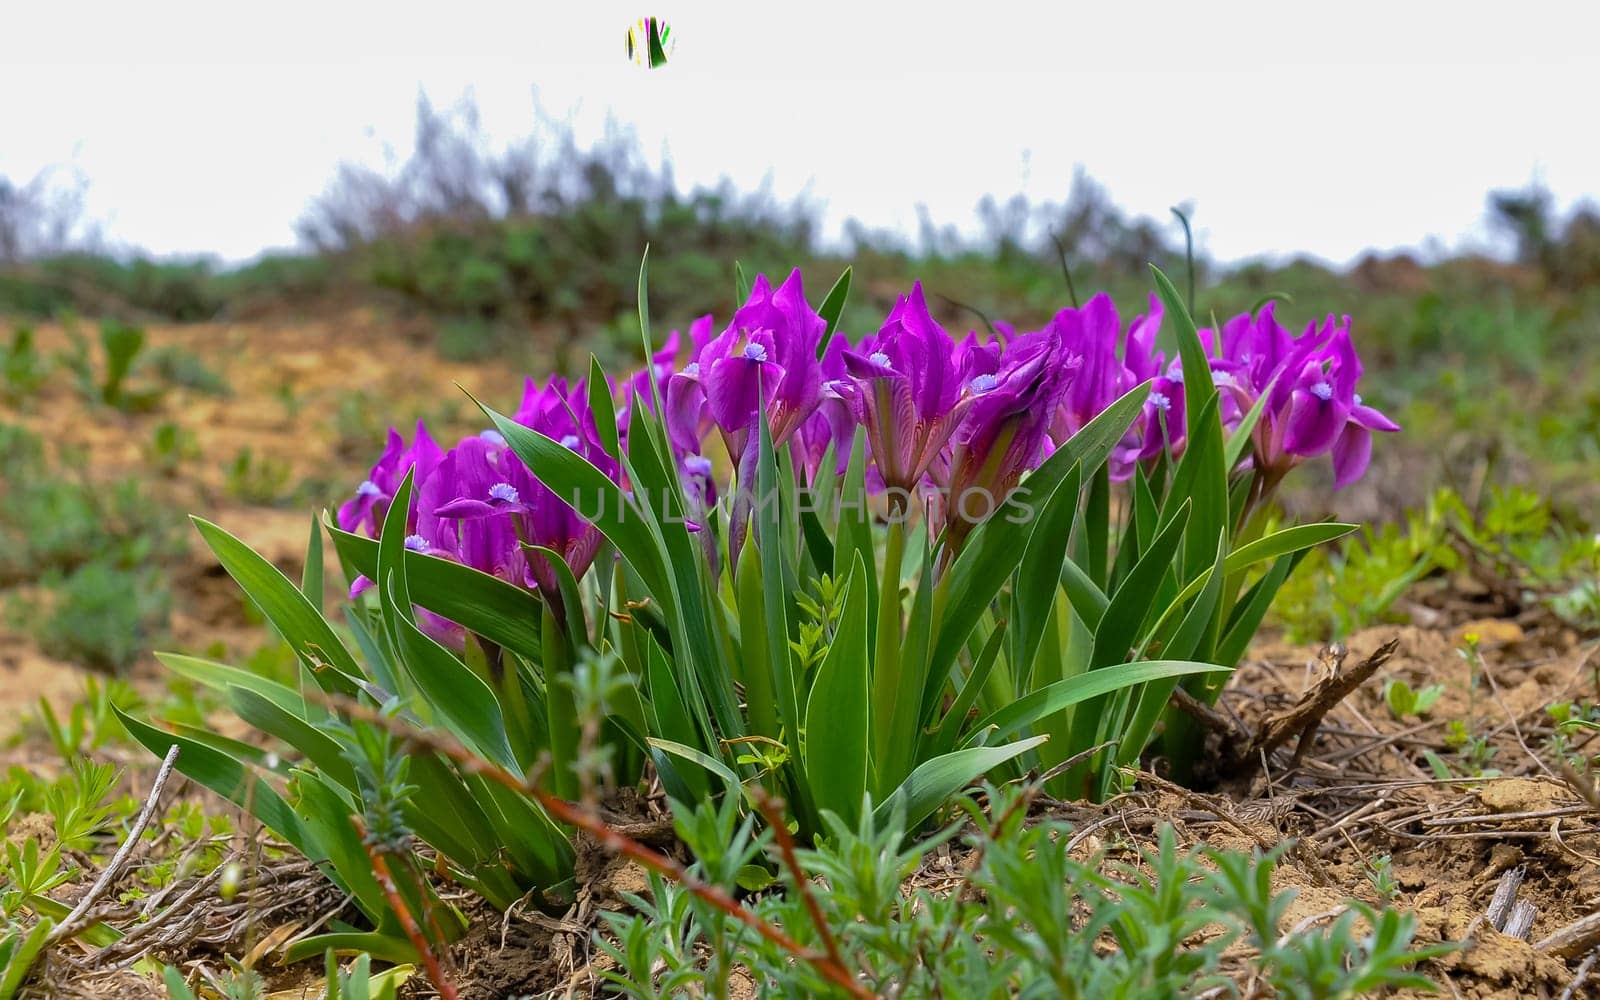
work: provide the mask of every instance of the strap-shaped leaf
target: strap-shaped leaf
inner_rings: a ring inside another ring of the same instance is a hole
[[[113,706],[114,712],[129,734],[149,751],[163,758],[174,743],[180,747],[176,768],[179,772],[247,811],[270,830],[314,861],[326,860],[322,845],[305,828],[294,811],[278,792],[243,762],[191,738],[161,731]]]
[[[311,520],[307,554],[303,566],[301,591],[319,614],[323,613],[324,586],[323,541],[317,518],[313,516]]]
[[[904,829],[914,831],[941,806],[982,775],[1044,743],[1046,737],[1035,737],[999,746],[974,747],[955,751],[922,763],[873,812],[875,823],[888,825],[898,809],[903,809]]]
[[[1229,555],[1226,565],[1227,574],[1232,575],[1257,563],[1276,558],[1281,555],[1308,549],[1339,538],[1358,529],[1356,525],[1336,522],[1319,522],[1288,527],[1238,547]]]
[[[531,884],[529,871],[506,864],[505,847],[488,815],[493,806],[486,799],[473,794],[453,764],[434,754],[421,753],[410,756],[406,778],[417,790],[402,806],[403,819],[416,834],[462,870],[476,877],[481,893],[495,906],[508,906],[525,893]],[[539,831],[530,827],[521,836],[532,837]],[[558,871],[555,877],[562,878],[566,875]]]
[[[1278,590],[1309,550],[1302,549],[1278,557],[1266,574],[1247,591],[1244,599],[1235,607],[1226,631],[1218,646],[1217,660],[1234,665],[1241,659]]]
[[[733,583],[738,619],[741,626],[739,641],[739,662],[750,732],[754,735],[777,740],[787,726],[791,731],[801,723],[798,718],[785,716],[789,706],[780,704],[776,691],[778,672],[771,663],[772,647],[760,626],[766,619],[766,599],[757,547],[748,541],[741,549]],[[788,671],[782,672],[787,682]]]
[[[503,844],[502,857],[508,854],[520,870],[519,876],[527,887],[539,887],[552,897],[564,886],[570,891],[575,855],[568,833],[555,823],[534,799],[480,775],[468,775],[464,781],[474,797],[483,804],[490,823],[490,833]]]
[[[1172,658],[1191,658],[1199,651],[1208,658],[1218,630],[1218,609],[1224,576],[1222,570],[1226,554],[1227,539],[1225,533],[1219,533],[1216,556],[1211,577],[1192,604],[1169,641],[1163,646],[1163,653]],[[1125,765],[1134,763],[1151,739],[1156,723],[1160,719],[1179,680],[1178,675],[1148,682],[1140,693],[1131,718],[1121,727],[1122,740],[1114,754],[1118,762]]]
[[[997,624],[974,661],[973,668],[961,685],[955,697],[936,725],[931,744],[937,756],[950,752],[958,740],[968,715],[977,703],[994,668],[1007,631],[1007,623],[1003,618]]]
[[[1307,550],[1319,544],[1336,539],[1356,530],[1356,526],[1334,522],[1321,522],[1290,527],[1241,546],[1229,554],[1225,564],[1225,575],[1233,576],[1261,562]],[[1209,578],[1208,569],[1193,579],[1169,606],[1153,628],[1159,628],[1172,609],[1185,604],[1197,594]]]
[[[324,778],[313,772],[302,772],[297,777],[299,803],[305,824],[316,836],[326,851],[328,861],[365,915],[376,925],[379,933],[402,934],[402,925],[387,901],[384,891],[373,874],[371,861],[350,819],[359,810],[347,796],[325,782]],[[405,888],[412,897],[411,904],[417,903],[414,884]]]
[[[18,924],[15,930],[8,930],[0,943],[0,996],[9,998],[18,994],[39,956],[43,952],[56,925],[54,919],[46,917],[27,929]],[[177,973],[168,967],[168,972]]]
[[[404,606],[407,599],[399,590],[397,577],[393,573],[383,586],[387,614],[391,616],[399,652],[410,677],[430,707],[452,732],[475,751],[500,767],[517,772],[522,767],[509,743],[499,702],[488,685],[455,656],[420,630],[415,623],[391,610]]]
[[[1172,317],[1176,331],[1185,392],[1185,412],[1192,418],[1202,412],[1207,402],[1219,394],[1211,376],[1209,363],[1195,323],[1186,304],[1168,277],[1152,263],[1151,268],[1159,297],[1162,301],[1167,315]]]
[[[1071,677],[1043,687],[994,712],[973,728],[974,736],[1004,738],[1040,719],[1087,700],[1121,689],[1167,677],[1219,672],[1226,673],[1230,668],[1192,661],[1149,660],[1120,664]]]
[[[1219,414],[1219,397],[1214,393],[1207,397],[1200,411],[1192,415],[1187,447],[1178,464],[1162,510],[1161,524],[1165,524],[1174,514],[1179,504],[1188,504],[1191,508],[1189,541],[1184,545],[1184,561],[1182,579],[1190,579],[1209,565],[1213,553],[1208,540],[1231,525],[1226,466],[1222,456],[1224,446]]]
[[[858,561],[857,570],[847,579],[842,613],[837,630],[817,673],[807,700],[804,769],[818,810],[831,810],[852,826],[858,823],[869,773],[869,738],[868,651],[865,608],[867,600],[862,579],[864,573]]]
[[[618,423],[609,384],[597,357],[592,355],[587,385],[587,402],[602,448],[614,459],[620,459],[621,452]],[[645,363],[654,382],[653,355],[647,355]]]
[[[646,648],[646,672],[649,694],[648,706],[653,717],[654,731],[670,742],[700,749],[704,752],[706,741],[685,705],[669,660],[659,645],[648,634],[643,641]],[[708,796],[710,787],[701,771],[680,768],[663,759],[658,749],[652,756],[657,759],[658,769],[670,795],[680,801],[699,802]]]
[[[1028,542],[1013,585],[1013,602],[1016,609],[1016,628],[1014,639],[1018,652],[1012,668],[1021,675],[1027,671],[1038,650],[1060,581],[1060,567],[1067,561],[1066,554],[1076,514],[1079,489],[1079,470],[1075,467],[1057,488],[1055,495],[1045,504],[1037,526]]]
[[[1063,560],[1060,572],[1060,581],[1073,610],[1092,634],[1109,605],[1109,599],[1104,593],[1071,558]]]
[[[420,552],[405,551],[405,566],[412,602],[536,663],[540,651],[539,620],[542,604],[533,593],[468,566]],[[346,532],[324,522],[337,552],[358,572],[376,580],[378,541]]]
[[[725,792],[736,792],[740,787],[739,777],[720,760],[695,748],[674,741],[656,738],[648,738],[648,746],[670,755],[694,764],[723,781]]]
[[[562,606],[564,622],[568,638],[587,646],[592,644],[588,635],[581,595],[577,580],[568,564],[561,554],[547,547],[523,543],[521,547],[527,557],[542,557],[549,565],[556,578]]]
[[[574,450],[479,403],[480,407],[520,460],[554,493],[591,521],[612,542],[658,600],[667,600],[671,590],[666,586],[665,556],[648,529],[644,515],[627,500],[619,486]]]
[[[158,651],[156,658],[179,676],[202,684],[219,692],[226,693],[235,688],[249,690],[292,713],[303,714],[305,710],[305,701],[297,691],[253,672],[197,657]]]
[[[760,638],[768,644],[766,654],[774,679],[773,690],[786,731],[791,758],[797,764],[803,759],[799,731],[802,724],[799,683],[794,673],[790,652],[790,603],[794,589],[785,583],[794,574],[785,565],[785,548],[782,542],[782,530],[785,511],[777,473],[777,457],[767,421],[757,419],[758,443],[755,484],[757,504],[752,522],[752,542],[757,548],[761,577],[764,619],[759,622],[741,622],[742,633],[750,640],[748,629],[760,628]],[[739,489],[749,490],[749,482],[740,482]]]
[[[663,425],[654,413],[636,413],[635,430],[644,433],[630,433],[624,470],[635,491],[646,500],[633,508],[642,514],[649,533],[664,558],[666,592],[654,594],[666,609],[673,629],[676,665],[684,675],[684,691],[690,707],[709,726],[711,718],[729,737],[743,734],[743,721],[737,710],[730,668],[724,661],[724,646],[717,637],[710,573],[699,541],[687,529],[684,498]]]
[[[876,551],[871,532],[871,520],[865,484],[865,472],[867,447],[864,427],[857,427],[840,495],[837,525],[838,541],[835,547],[831,571],[835,579],[844,579],[859,559],[866,569],[865,583],[874,594],[878,589]],[[877,621],[876,601],[869,608],[868,634],[876,635]]]
[[[1122,662],[1137,643],[1143,623],[1155,612],[1151,600],[1162,577],[1171,571],[1189,523],[1190,503],[1186,500],[1178,506],[1176,513],[1161,530],[1111,598],[1106,610],[1095,627],[1090,669],[1098,669]]]
[[[826,295],[818,311],[819,316],[826,322],[825,332],[817,347],[817,358],[822,358],[826,352],[829,341],[836,330],[850,291],[852,274],[852,268],[848,265]]]
[[[295,963],[322,956],[330,949],[338,953],[356,953],[367,954],[378,960],[393,963],[398,966],[413,965],[421,960],[419,954],[403,934],[389,934],[378,932],[336,932],[299,939],[284,949],[282,962]]]
[[[643,362],[647,367],[652,365],[655,351],[651,328],[648,294],[648,262],[649,246],[647,243],[642,254],[637,289],[637,304],[643,348]],[[653,405],[653,412],[659,414],[664,412],[659,386],[652,373],[652,377],[648,379]]]
[[[209,521],[197,517],[192,519],[200,533],[223,567],[267,620],[308,667],[324,690],[348,696],[356,695],[361,672],[353,657],[324,618],[294,583],[268,561],[236,537]]]
[[[231,703],[241,719],[256,729],[282,741],[342,786],[353,792],[358,790],[355,773],[339,742],[322,730],[255,691],[239,686],[229,692]]]

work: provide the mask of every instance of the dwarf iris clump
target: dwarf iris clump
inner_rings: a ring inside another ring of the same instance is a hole
[[[347,700],[405,726],[443,732],[491,766],[529,774],[562,798],[641,782],[648,766],[676,801],[743,800],[758,789],[783,798],[801,838],[827,835],[825,813],[854,828],[868,811],[918,830],[971,781],[1048,771],[1053,795],[1105,797],[1156,742],[1181,776],[1198,750],[1186,718],[1167,709],[1176,686],[1213,702],[1287,575],[1307,549],[1352,530],[1337,523],[1269,528],[1272,495],[1293,467],[1327,453],[1340,486],[1357,479],[1370,459],[1371,432],[1398,428],[1356,393],[1361,371],[1347,320],[1328,319],[1290,335],[1270,305],[1202,330],[1160,272],[1147,311],[1125,326],[1107,295],[1057,313],[1041,330],[955,337],[931,316],[920,284],[898,299],[879,329],[855,339],[835,328],[849,290],[849,270],[814,307],[796,270],[775,288],[763,275],[721,331],[709,315],[656,344],[640,279],[641,370],[617,379],[592,362],[586,378],[530,380],[511,415],[484,406],[488,429],[443,448],[420,422],[409,438],[391,429],[384,452],[325,528],[353,582],[342,628],[322,612],[319,532],[299,588],[218,526],[198,522],[225,567],[295,650],[304,667],[299,690],[191,657],[167,657],[174,670],[227,691],[240,714],[302,755],[289,783],[234,744],[130,721],[130,731],[156,751],[189,740],[178,767],[255,812],[269,828],[331,866],[381,928],[393,923],[339,822],[301,820],[294,803],[364,809],[356,761],[369,761],[375,737]],[[553,906],[567,897],[574,858],[564,830],[539,807],[444,757],[418,751],[407,768],[400,816],[462,882],[502,906],[537,888]]]

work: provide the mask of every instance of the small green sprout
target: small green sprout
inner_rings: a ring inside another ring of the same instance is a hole
[[[1385,684],[1383,691],[1384,698],[1396,720],[1403,720],[1408,717],[1424,717],[1444,692],[1444,686],[1439,683],[1413,690],[1405,680],[1392,679]]]
[[[1387,854],[1373,856],[1369,863],[1367,877],[1381,901],[1388,903],[1393,901],[1398,893],[1399,887],[1393,873],[1391,856]]]

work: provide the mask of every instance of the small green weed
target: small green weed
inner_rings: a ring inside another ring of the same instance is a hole
[[[1409,717],[1424,717],[1444,692],[1444,686],[1439,684],[1430,685],[1414,690],[1405,680],[1391,679],[1385,683],[1383,690],[1384,698],[1391,712],[1396,720],[1403,720]]]
[[[150,352],[147,364],[148,370],[166,384],[188,388],[205,395],[226,398],[232,396],[232,388],[225,376],[205,363],[197,354],[176,345],[167,345]]]
[[[13,405],[20,405],[40,391],[49,378],[51,367],[49,360],[36,348],[34,329],[27,327],[20,327],[15,330],[10,346],[0,357],[0,398]]]
[[[169,478],[175,477],[183,465],[198,458],[201,452],[197,438],[194,432],[173,421],[165,421],[155,427],[147,454],[151,465],[162,475]]]
[[[106,560],[95,560],[64,574],[45,578],[43,592],[13,600],[11,609],[14,620],[28,629],[47,655],[95,669],[116,672],[124,671],[164,636],[172,599],[162,572],[156,567],[126,568]]]
[[[258,456],[250,446],[241,449],[225,469],[227,493],[245,503],[262,506],[275,506],[289,499],[290,470],[287,463],[274,457],[265,455]]]

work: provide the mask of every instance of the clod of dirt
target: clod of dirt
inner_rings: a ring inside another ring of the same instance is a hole
[[[37,843],[42,854],[56,844],[55,826],[51,817],[41,813],[29,813],[22,816],[13,818],[5,827],[6,842],[22,845],[31,840]]]
[[[1453,632],[1453,639],[1458,644],[1466,645],[1468,633],[1478,636],[1478,646],[1492,648],[1520,641],[1525,637],[1524,630],[1514,621],[1503,619],[1480,619],[1463,624]]]
[[[1484,806],[1494,813],[1514,813],[1542,811],[1571,803],[1571,793],[1560,786],[1543,780],[1528,778],[1508,778],[1489,782],[1477,793]]]

